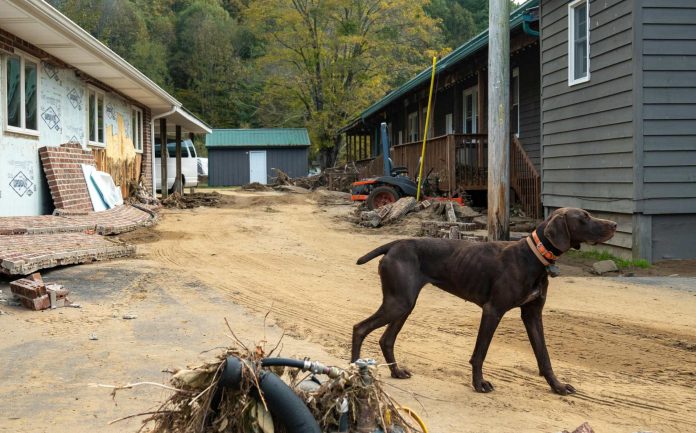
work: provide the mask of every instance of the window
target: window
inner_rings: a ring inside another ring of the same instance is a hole
[[[569,86],[588,81],[590,77],[589,66],[589,6],[587,0],[575,0],[568,5],[569,34],[568,60],[569,62],[568,73]]]
[[[104,93],[92,88],[88,89],[89,99],[87,117],[88,115],[88,136],[89,144],[100,146],[105,146],[104,133]]]
[[[418,142],[418,111],[408,114],[408,135],[407,137],[409,142]]]
[[[519,86],[520,81],[519,78],[519,68],[515,67],[512,72],[511,87],[510,91],[511,95],[511,101],[510,128],[510,132],[518,137],[520,132],[519,111],[520,100],[519,91],[520,91]]]
[[[5,129],[12,132],[25,133],[38,136],[38,118],[37,113],[38,99],[38,62],[21,54],[7,56],[4,61],[5,93],[5,101],[6,114]]]
[[[478,115],[478,93],[476,85],[465,90],[463,94],[463,114],[464,134],[473,134],[477,133]]]
[[[432,113],[429,119],[427,119],[427,107],[423,107],[422,112],[422,121],[423,129],[425,129],[426,118],[428,122],[428,130],[427,139],[429,139],[433,137],[434,133],[434,121]],[[422,140],[422,135],[418,140]],[[434,107],[432,109],[434,112]]]
[[[448,113],[445,117],[446,128],[446,134],[452,134],[454,133],[453,124],[453,117],[452,113]]]
[[[399,129],[397,137],[397,143],[400,144],[398,145],[403,144],[403,131]]]
[[[132,107],[131,118],[132,138],[134,147],[137,152],[143,152],[143,114],[142,110],[136,107]]]

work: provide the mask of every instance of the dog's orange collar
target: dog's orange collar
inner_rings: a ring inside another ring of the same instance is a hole
[[[558,258],[554,253],[550,251],[544,246],[535,230],[531,235],[526,238],[527,243],[529,247],[534,254],[545,267],[551,266]]]

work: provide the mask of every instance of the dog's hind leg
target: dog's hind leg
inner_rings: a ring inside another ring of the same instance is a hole
[[[396,339],[412,310],[412,309],[395,321],[390,323],[380,339],[379,343],[386,361],[389,365],[392,377],[402,379],[410,378],[412,375],[410,371],[404,368],[400,368],[397,363],[394,354],[394,347]]]

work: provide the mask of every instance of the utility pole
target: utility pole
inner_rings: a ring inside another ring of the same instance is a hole
[[[489,98],[488,107],[488,165],[488,240],[509,240],[509,161],[510,148],[509,103],[510,76],[509,57],[510,52],[509,7],[509,0],[489,0],[489,53],[488,94]]]

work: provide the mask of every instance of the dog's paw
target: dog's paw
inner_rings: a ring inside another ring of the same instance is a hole
[[[559,383],[553,387],[554,392],[558,393],[557,394],[565,396],[566,395],[575,394],[576,390],[572,385]]]
[[[402,379],[407,379],[412,377],[412,375],[410,371],[404,368],[394,367],[391,370],[391,375],[393,378]]]
[[[494,390],[494,387],[491,382],[484,380],[482,380],[478,383],[474,382],[473,387],[476,392],[483,393],[488,393]]]

